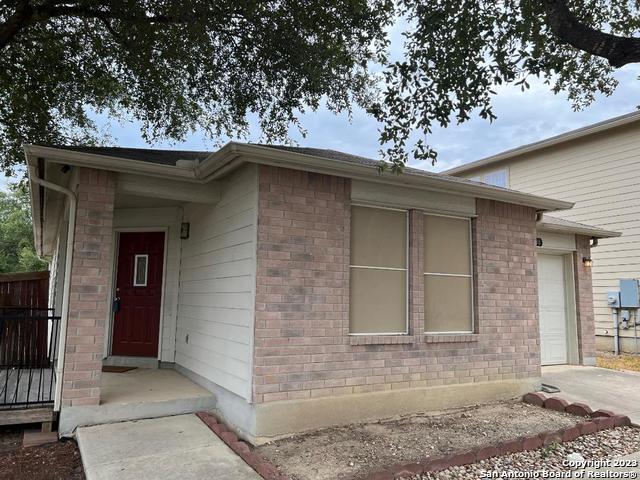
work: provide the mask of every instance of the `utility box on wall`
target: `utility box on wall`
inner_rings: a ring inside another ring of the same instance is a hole
[[[638,287],[638,280],[634,279],[619,279],[620,293],[620,308],[636,308],[640,307],[640,297]]]
[[[607,305],[611,308],[620,308],[620,292],[618,291],[611,291],[607,293]]]

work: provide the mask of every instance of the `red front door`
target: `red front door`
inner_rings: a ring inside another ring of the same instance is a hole
[[[162,289],[164,248],[164,232],[137,232],[133,233],[120,233],[117,268],[116,291],[114,295],[114,314],[112,342],[112,355],[153,357],[157,357],[159,336]]]

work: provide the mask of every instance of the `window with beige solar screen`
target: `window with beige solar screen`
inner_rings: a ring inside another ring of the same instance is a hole
[[[425,312],[424,327],[425,333],[468,333],[473,331],[473,292],[471,238],[471,219],[431,215],[424,215],[424,290]]]
[[[407,211],[361,206],[352,206],[351,215],[350,307],[350,325],[349,330],[351,334],[401,334],[407,332]]]

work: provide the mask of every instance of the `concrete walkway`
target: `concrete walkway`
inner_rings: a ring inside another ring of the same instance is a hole
[[[260,476],[230,449],[194,415],[181,415],[170,417],[133,421],[79,428],[76,433],[87,480],[151,480],[162,479],[199,480],[209,478],[219,480],[261,480]]]
[[[640,373],[628,373],[595,367],[575,366],[551,366],[542,368],[542,382],[557,387],[562,391],[556,395],[570,402],[581,401],[595,409],[605,409],[629,416],[633,423],[640,424]]]
[[[640,374],[621,372],[596,367],[570,366],[550,366],[542,368],[542,382],[551,385],[558,387],[561,391],[555,395],[568,401],[575,402],[583,402],[595,409],[605,409],[629,416],[633,423],[640,424]],[[624,478],[619,475],[625,473],[635,474],[635,478],[640,478],[640,468],[629,466],[623,467],[604,467],[596,469],[592,468],[586,469],[585,472],[598,472],[598,478]],[[640,451],[623,457],[617,457],[617,460],[640,461]],[[595,478],[587,473],[583,478]],[[611,476],[604,476],[604,472],[611,472]]]

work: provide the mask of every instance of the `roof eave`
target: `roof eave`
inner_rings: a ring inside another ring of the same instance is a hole
[[[32,216],[32,229],[34,240],[34,246],[37,254],[40,258],[44,256],[42,246],[42,233],[40,221],[41,216],[40,203],[40,188],[33,188],[37,186],[31,179],[33,169],[38,168],[33,162],[35,158],[27,156],[27,175],[30,186],[29,190],[30,194],[30,200]]]
[[[60,148],[28,144],[23,146],[27,159],[41,157],[53,161],[76,166],[100,169],[106,169],[119,172],[138,173],[163,178],[178,178],[187,181],[195,181],[195,169],[160,164],[90,153],[82,152]]]
[[[230,142],[209,157],[196,170],[197,177],[216,178],[216,172],[223,171],[239,161],[244,161],[332,175],[340,174],[353,178],[380,183],[401,185],[409,187],[482,198],[533,207],[540,211],[554,211],[573,208],[573,203],[495,187],[482,184],[471,184],[440,176],[424,176],[406,172],[399,175],[391,173],[380,173],[370,166],[346,163],[342,161],[295,152],[274,149],[262,146],[235,142]]]
[[[464,196],[482,198],[532,207],[541,212],[571,209],[573,203],[476,183],[466,182],[440,175],[421,175],[408,172],[398,175],[389,172],[379,173],[373,166],[341,161],[297,152],[293,152],[237,142],[231,142],[210,155],[193,169],[189,169],[134,160],[130,160],[108,156],[35,145],[28,145],[24,147],[28,162],[34,163],[40,157],[66,164],[77,166],[143,174],[200,183],[205,183],[225,175],[232,169],[245,162],[250,162],[331,175],[339,175],[367,181],[456,194]]]
[[[540,231],[544,231],[558,233],[568,233],[596,238],[614,238],[619,237],[623,234],[621,232],[605,230],[597,228],[591,229],[589,228],[573,227],[540,223],[537,228]]]

